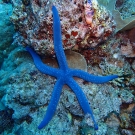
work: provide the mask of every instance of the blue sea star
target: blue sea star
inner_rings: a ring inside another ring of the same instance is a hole
[[[46,113],[43,120],[38,127],[38,129],[41,129],[47,125],[52,118],[56,110],[57,105],[59,100],[63,85],[68,85],[75,94],[82,109],[85,114],[90,114],[93,121],[95,130],[99,129],[98,128],[98,126],[93,115],[92,109],[91,109],[88,101],[85,95],[79,86],[73,78],[74,76],[77,77],[81,78],[89,82],[99,84],[107,82],[118,77],[118,75],[100,76],[96,76],[83,71],[78,69],[72,69],[68,67],[65,54],[62,46],[61,29],[59,15],[57,10],[55,6],[52,7],[53,17],[53,24],[54,44],[54,48],[58,62],[59,66],[59,69],[48,66],[42,62],[40,58],[32,48],[28,47],[26,47],[27,51],[32,55],[35,65],[39,71],[40,71],[44,74],[47,74],[56,78],[57,78],[57,81],[54,87],[49,105],[48,106]]]

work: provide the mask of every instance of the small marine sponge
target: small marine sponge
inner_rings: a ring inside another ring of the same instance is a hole
[[[90,25],[91,23],[92,25],[93,14],[94,16],[94,11],[92,7],[92,4],[90,0],[88,0],[86,4],[84,4],[85,11],[85,15],[86,23]]]

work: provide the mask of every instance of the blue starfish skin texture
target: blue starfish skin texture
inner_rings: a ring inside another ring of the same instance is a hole
[[[49,105],[48,106],[46,113],[42,121],[38,127],[38,129],[41,129],[47,125],[50,121],[54,115],[57,107],[58,101],[59,101],[63,85],[68,85],[75,94],[82,109],[84,113],[85,114],[89,114],[91,117],[93,121],[95,130],[99,129],[98,128],[98,126],[93,115],[93,113],[88,101],[85,95],[78,84],[77,83],[73,78],[74,77],[78,77],[92,83],[100,84],[105,83],[118,77],[118,75],[100,76],[96,76],[83,71],[78,69],[73,69],[69,68],[67,63],[65,54],[63,49],[62,42],[61,31],[60,20],[58,12],[55,6],[52,6],[53,18],[53,23],[54,45],[54,49],[56,53],[57,60],[59,65],[59,68],[55,68],[48,66],[42,62],[40,58],[32,48],[28,47],[26,47],[26,50],[32,55],[34,62],[34,63],[38,70],[45,74],[55,77],[57,80],[53,90]]]

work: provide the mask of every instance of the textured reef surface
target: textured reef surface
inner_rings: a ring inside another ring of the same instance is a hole
[[[10,20],[9,18],[12,14],[12,5],[10,4],[2,3],[2,0],[0,0],[0,68],[2,63],[3,63],[4,58],[6,58],[9,53],[13,48],[9,47],[13,40],[14,30],[13,25]]]
[[[1,30],[0,35],[1,40],[0,43],[0,135],[81,135],[85,135],[89,134],[94,135],[135,135],[135,58],[135,36],[134,19],[135,21],[134,6],[135,0],[131,1],[121,0],[114,1],[108,0],[94,0],[90,1],[82,0],[9,0],[0,0],[0,26]],[[58,67],[54,50],[53,35],[53,31],[52,27],[53,23],[51,9],[53,4],[56,6],[59,12],[62,29],[62,40],[69,67],[81,69],[91,74],[104,76],[112,74],[116,74],[120,77],[110,82],[103,84],[96,84],[87,82],[78,78],[74,78],[82,89],[90,104],[95,118],[98,123],[99,128],[96,132],[93,128],[93,123],[90,117],[84,114],[75,95],[68,86],[64,86],[63,88],[57,108],[54,116],[47,126],[41,130],[37,128],[47,110],[56,79],[40,72],[35,66],[29,53],[25,50],[25,46],[29,45],[31,47],[40,55],[43,62],[53,67]]]
[[[102,6],[98,5],[97,1],[93,0],[92,3],[92,9],[91,9],[94,13],[91,15],[87,16],[87,12],[89,12],[87,3],[86,5],[84,0],[72,0],[74,1],[67,0],[63,1],[51,0],[45,0],[39,1],[35,0],[33,1],[29,1],[29,3],[25,3],[25,1],[19,1],[21,2],[13,1],[14,8],[13,9],[13,13],[11,17],[11,19],[15,26],[15,28],[19,32],[16,38],[16,42],[18,42],[18,44],[23,44],[24,46],[29,45],[30,45],[40,54],[50,54],[50,55],[54,53],[53,39],[52,24],[52,17],[51,8],[54,4],[57,8],[61,17],[62,31],[62,35],[63,35],[62,39],[64,44],[64,49],[70,49],[74,47],[77,49],[92,47],[96,46],[105,40],[114,32],[115,28],[115,21],[114,21],[112,16],[106,8]],[[87,19],[92,18],[90,22]]]

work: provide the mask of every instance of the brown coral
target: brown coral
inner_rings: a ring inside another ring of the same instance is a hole
[[[95,65],[99,65],[100,62],[109,55],[106,51],[106,50],[102,48],[105,46],[99,46],[94,49],[90,48],[92,49],[85,49],[81,51],[81,55],[82,53],[84,55],[87,62],[89,64],[93,66]]]

